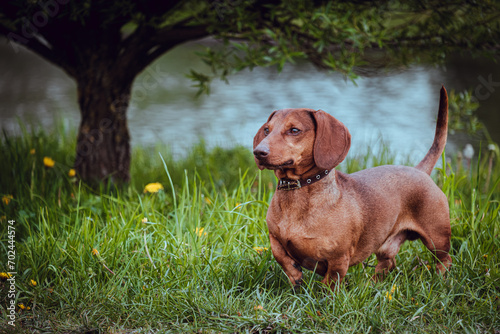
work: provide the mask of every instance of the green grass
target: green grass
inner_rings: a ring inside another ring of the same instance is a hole
[[[450,201],[452,228],[452,250],[453,266],[445,279],[434,273],[434,258],[419,241],[405,244],[397,256],[398,267],[382,283],[373,283],[370,279],[374,272],[375,256],[370,257],[364,266],[360,265],[350,268],[344,283],[332,295],[320,282],[320,276],[305,271],[303,287],[294,293],[285,275],[269,251],[257,252],[256,247],[269,247],[265,215],[275,184],[273,173],[257,171],[249,150],[240,148],[207,150],[203,144],[198,145],[182,160],[176,162],[164,148],[146,149],[136,148],[133,153],[132,182],[127,188],[111,191],[90,189],[67,176],[73,157],[75,132],[59,127],[56,133],[26,132],[20,137],[4,136],[0,144],[0,196],[13,195],[9,204],[0,203],[0,271],[7,272],[8,236],[8,220],[15,220],[16,305],[22,304],[30,310],[16,306],[16,328],[8,327],[6,313],[8,282],[0,279],[0,332],[29,332],[150,333],[163,332],[366,333],[370,332],[419,333],[499,333],[500,319],[499,191],[500,166],[495,155],[489,185],[485,190],[490,156],[484,156],[472,169],[458,168],[455,160],[444,170],[438,170],[435,177]],[[377,156],[369,152],[358,156],[353,151],[339,169],[351,172],[370,166],[391,163],[395,157],[382,145]],[[144,186],[151,182],[161,182],[165,189],[157,193],[143,193]],[[53,168],[43,167],[43,156],[52,157],[57,162]]]

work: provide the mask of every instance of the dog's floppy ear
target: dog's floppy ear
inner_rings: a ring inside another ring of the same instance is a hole
[[[342,162],[346,156],[351,144],[351,136],[345,125],[327,113],[321,110],[311,112],[312,117],[315,119],[317,128],[313,154],[315,162],[318,167],[328,170],[332,169]]]
[[[265,136],[264,132],[264,128],[265,128],[267,123],[270,121],[277,111],[274,111],[269,117],[265,124],[260,127],[262,128],[259,129],[254,137],[253,144],[253,149],[255,149],[259,143],[263,140]]]

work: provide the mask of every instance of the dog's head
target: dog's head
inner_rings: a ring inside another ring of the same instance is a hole
[[[351,136],[346,127],[339,121],[332,116],[321,110],[301,109],[283,109],[272,113],[267,121],[258,131],[254,138],[253,144],[255,161],[260,169],[285,170],[293,170],[293,175],[298,177],[316,166],[320,169],[330,170],[343,161],[350,147]]]

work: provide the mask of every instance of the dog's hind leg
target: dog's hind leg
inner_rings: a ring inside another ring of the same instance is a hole
[[[395,257],[399,250],[401,246],[408,238],[407,231],[401,231],[394,235],[389,236],[380,248],[375,252],[378,261],[373,278],[376,281],[383,280],[386,275],[392,270],[396,267],[396,262]]]
[[[428,213],[418,218],[418,224],[420,228],[418,232],[420,238],[423,243],[436,257],[436,269],[443,275],[451,265],[452,260],[449,254],[450,248],[450,244],[451,230],[448,207],[444,205],[441,205],[431,211],[427,211]],[[441,200],[444,202],[448,200],[443,195]]]
[[[425,246],[435,255],[436,259],[436,268],[440,274],[445,274],[447,270],[451,265],[452,261],[450,254],[449,256],[450,245],[449,232],[450,228],[448,226],[448,229],[444,228],[439,234],[435,235],[434,234],[432,238],[423,233],[420,238]]]

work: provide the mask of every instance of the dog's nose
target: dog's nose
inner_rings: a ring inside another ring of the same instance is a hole
[[[253,153],[255,157],[260,159],[265,158],[269,155],[269,148],[265,147],[257,147],[253,152]]]

